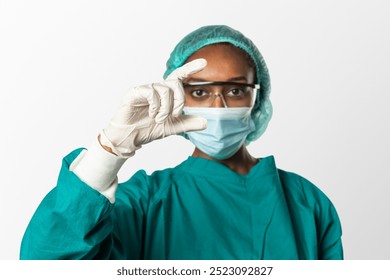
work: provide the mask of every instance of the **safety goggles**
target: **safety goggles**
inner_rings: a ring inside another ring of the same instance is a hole
[[[253,107],[256,97],[256,92],[261,87],[257,84],[253,84],[234,82],[210,81],[205,82],[201,82],[183,83],[186,101],[186,106],[195,107],[211,107],[217,98],[221,98],[224,107],[228,107],[232,108],[237,107]]]

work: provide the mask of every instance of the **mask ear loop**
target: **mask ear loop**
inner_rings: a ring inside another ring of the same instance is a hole
[[[210,106],[211,106],[216,98],[216,97],[220,97],[222,101],[225,108],[228,108],[228,106],[224,98],[223,94],[216,92],[218,93],[215,93],[212,95],[212,99],[213,97],[211,104],[210,102]]]

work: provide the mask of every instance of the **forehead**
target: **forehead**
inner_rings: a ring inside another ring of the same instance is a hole
[[[247,82],[253,82],[255,73],[254,67],[250,64],[250,59],[244,51],[228,43],[221,44],[216,44],[207,46],[200,49],[191,55],[186,62],[189,62],[198,58],[203,58],[207,60],[207,65],[205,69],[188,77],[190,78],[209,81],[224,81],[239,77],[244,77]]]

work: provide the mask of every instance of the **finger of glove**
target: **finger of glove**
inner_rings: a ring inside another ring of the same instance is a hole
[[[163,123],[167,117],[171,115],[172,111],[173,103],[173,94],[170,88],[167,86],[163,84],[157,83],[153,83],[152,85],[154,92],[159,96],[160,106],[159,104],[159,109],[155,117],[155,122],[158,123]]]
[[[110,121],[119,124],[127,124],[129,119],[129,117],[131,114],[131,109],[134,103],[138,103],[140,102],[134,97],[137,96],[137,89],[135,88],[130,88],[122,97],[121,101],[114,115]],[[146,106],[148,104],[147,100],[146,102]],[[137,104],[137,107],[141,105]]]
[[[200,58],[187,63],[173,71],[167,78],[166,80],[172,80],[177,79],[181,80],[186,78],[191,75],[196,73],[202,70],[206,67],[207,63],[206,59]]]
[[[155,118],[155,117],[158,113],[160,109],[160,104],[161,104],[159,95],[154,89],[153,85],[145,85],[143,86],[135,87],[133,90],[133,95],[131,99],[131,102],[128,103],[129,107],[138,107],[148,106],[148,113],[151,118]]]
[[[173,118],[169,129],[166,129],[167,134],[166,135],[178,134],[183,132],[187,132],[203,130],[207,128],[207,120],[201,117],[190,115],[183,115],[176,118]]]
[[[176,79],[177,80],[166,80],[165,83],[171,90],[172,96],[172,116],[175,117],[179,116],[182,112],[185,104],[185,95],[183,86],[181,81]]]

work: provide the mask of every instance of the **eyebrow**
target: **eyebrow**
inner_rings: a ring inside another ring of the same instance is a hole
[[[185,87],[194,86],[213,85],[230,85],[243,86],[247,86],[258,89],[260,85],[256,84],[251,84],[239,82],[227,81],[203,81],[201,82],[195,82],[183,83],[184,88]]]
[[[243,81],[247,82],[247,78],[243,76],[239,76],[237,77],[233,77],[227,80],[226,81],[226,82]],[[212,82],[211,80],[195,78],[191,78],[187,80],[186,83],[201,82]]]

